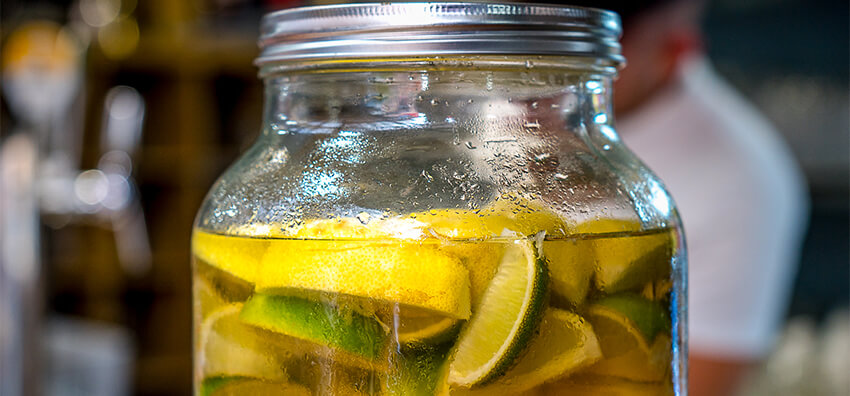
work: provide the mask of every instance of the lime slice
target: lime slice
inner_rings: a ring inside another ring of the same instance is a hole
[[[282,288],[343,294],[431,310],[459,319],[467,319],[470,313],[469,273],[457,258],[438,249],[438,243],[410,242],[366,242],[319,240],[276,241],[267,250],[257,278],[256,287],[258,291]]]
[[[564,299],[571,307],[577,307],[583,304],[590,288],[591,281],[594,271],[594,252],[592,242],[580,239],[576,240],[560,239],[558,240],[546,240],[542,243],[544,255],[549,265],[551,281],[551,289],[556,299]]]
[[[579,316],[571,312],[550,307],[545,313],[539,328],[539,334],[533,338],[527,349],[512,368],[501,378],[493,383],[477,389],[457,391],[457,395],[507,395],[511,394],[524,395],[530,390],[542,384],[570,374],[599,360],[602,354],[599,344],[589,323]]]
[[[199,259],[214,267],[224,271],[242,280],[253,283],[264,253],[269,245],[269,239],[252,238],[241,236],[229,236],[211,233],[196,229],[192,236],[192,252]]]
[[[668,314],[659,304],[632,295],[619,295],[605,298],[590,307],[587,316],[593,326],[601,345],[604,359],[587,369],[588,373],[646,382],[660,381],[669,376],[670,355],[672,346],[669,335],[670,325]]]
[[[531,241],[521,240],[508,245],[498,271],[484,293],[480,305],[476,307],[476,313],[463,329],[456,347],[455,356],[450,368],[449,383],[455,386],[468,387],[482,384],[497,378],[505,372],[528,344],[538,326],[546,299],[548,283],[548,272],[545,261],[539,257],[535,246]]]
[[[641,232],[641,225],[638,221],[605,219],[585,223],[578,226],[578,232],[588,234],[595,234],[594,245],[595,266],[596,270],[594,278],[597,289],[608,294],[629,290],[639,290],[650,281],[669,277],[673,242],[671,231],[645,232],[635,235],[628,235]],[[599,234],[612,234],[607,236]]]
[[[243,377],[276,380],[286,379],[286,375],[281,368],[280,363],[269,349],[260,343],[257,335],[252,328],[246,326],[239,321],[239,314],[242,304],[229,304],[211,313],[202,323],[199,329],[198,338],[199,347],[197,364],[201,371],[200,376],[205,378],[214,377]]]
[[[338,349],[368,359],[376,359],[387,344],[388,338],[386,331],[378,321],[362,315],[347,306],[333,306],[320,302],[292,296],[256,294],[245,303],[239,318],[245,323],[268,330]]]
[[[302,395],[307,396],[311,394],[307,388],[299,385],[288,383],[279,383],[267,382],[249,378],[239,377],[212,377],[204,380],[201,385],[200,396],[240,396],[245,395],[268,396],[298,396]]]

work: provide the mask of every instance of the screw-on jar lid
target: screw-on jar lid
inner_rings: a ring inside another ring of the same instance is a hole
[[[261,22],[260,46],[262,51],[255,63],[260,65],[281,61],[322,59],[408,57],[459,55],[545,55],[587,57],[610,61],[616,64],[623,62],[618,39],[621,33],[620,19],[616,13],[597,9],[535,4],[489,3],[364,3],[296,8],[270,13]]]

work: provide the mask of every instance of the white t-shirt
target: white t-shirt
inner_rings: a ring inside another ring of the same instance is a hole
[[[677,205],[684,225],[689,265],[689,332],[691,350],[701,354],[723,357],[758,358],[770,351],[785,313],[799,257],[799,250],[806,226],[808,203],[804,179],[791,154],[774,129],[756,110],[715,73],[705,58],[696,58],[685,63],[675,83],[648,103],[618,123],[618,129],[624,141],[664,182]]]

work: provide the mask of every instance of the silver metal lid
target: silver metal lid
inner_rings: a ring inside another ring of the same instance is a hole
[[[365,3],[295,8],[267,14],[261,22],[260,46],[262,51],[256,62],[257,66],[282,61],[324,59],[423,56],[469,55],[544,55],[590,57],[609,61],[618,64],[623,62],[618,39],[621,33],[620,19],[616,13],[597,9],[549,5],[506,3]]]

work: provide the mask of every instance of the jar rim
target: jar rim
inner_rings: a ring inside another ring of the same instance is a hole
[[[309,60],[466,55],[524,55],[581,57],[598,59],[620,65],[624,62],[619,42],[622,30],[619,16],[614,12],[590,8],[544,4],[438,2],[425,3],[363,3],[302,7],[278,11],[265,15],[261,23],[259,44],[261,53],[254,63],[261,67],[272,63]]]

